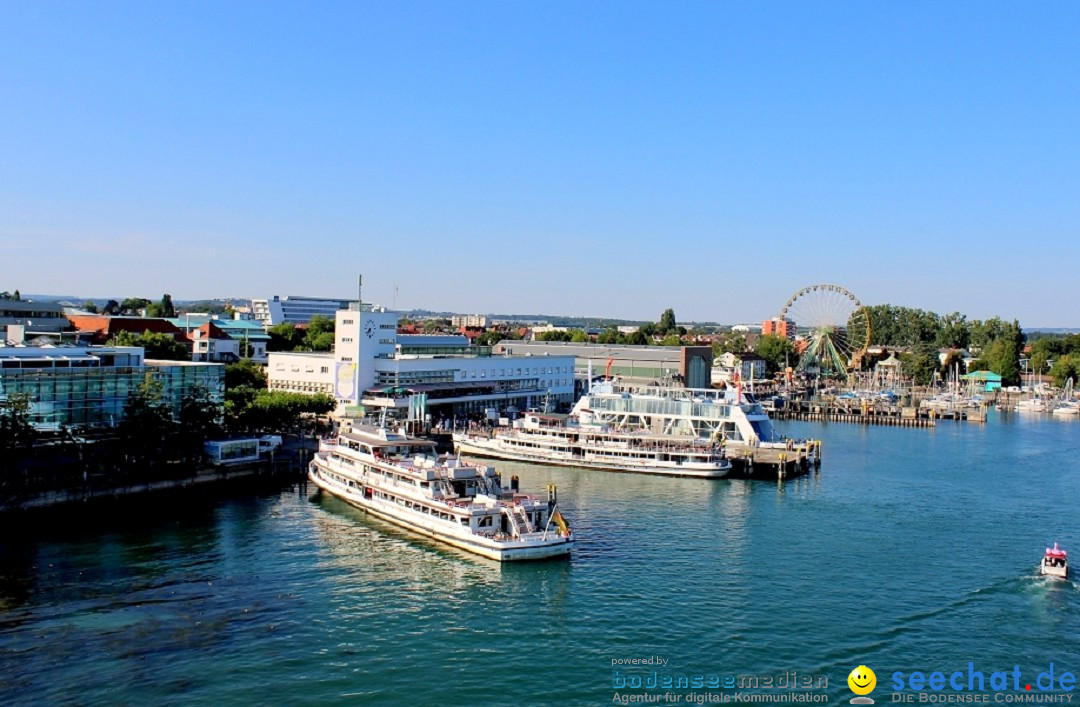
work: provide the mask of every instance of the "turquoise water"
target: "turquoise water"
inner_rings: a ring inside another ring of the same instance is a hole
[[[1034,574],[1044,546],[1055,540],[1079,553],[1080,421],[993,416],[987,425],[945,422],[933,430],[781,422],[782,433],[824,439],[821,472],[784,483],[671,479],[500,464],[536,493],[553,481],[580,543],[570,560],[503,566],[414,539],[308,487],[180,509],[155,509],[131,520],[80,521],[76,527],[8,531],[0,548],[0,703],[276,704],[350,702],[360,704],[611,704],[615,693],[663,695],[664,690],[616,690],[619,678],[650,675],[656,666],[613,666],[611,661],[656,656],[668,661],[659,675],[797,674],[828,677],[827,704],[847,704],[846,674],[861,663],[877,672],[877,704],[891,702],[891,673],[966,671],[970,662],[985,675],[1019,666],[1024,684],[1046,670],[1080,672],[1080,592],[1073,582],[1046,581]]]

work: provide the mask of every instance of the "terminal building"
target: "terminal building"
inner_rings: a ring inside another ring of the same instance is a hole
[[[219,364],[145,360],[142,347],[96,346],[24,342],[19,333],[9,330],[6,341],[0,342],[0,408],[16,395],[26,395],[30,403],[30,423],[40,430],[57,430],[63,427],[114,427],[123,419],[125,405],[131,392],[138,388],[149,374],[162,384],[164,399],[174,416],[178,416],[183,399],[198,389],[204,389],[213,403],[224,406],[224,367]]]
[[[412,419],[429,414],[433,419],[521,412],[530,408],[558,409],[574,402],[574,358],[570,355],[524,353],[516,355],[498,354],[489,347],[470,346],[464,336],[399,335],[397,331],[398,313],[368,304],[355,305],[335,313],[335,344],[334,353],[270,353],[267,372],[269,389],[329,393],[339,402],[338,414],[356,414],[374,409],[393,409]]]
[[[618,376],[624,382],[643,385],[675,385],[692,388],[711,388],[712,350],[711,346],[688,346],[674,347],[539,341],[502,340],[495,347],[496,353],[537,357],[550,356],[569,356],[574,359],[575,375],[579,381],[587,381],[590,366],[594,375]]]

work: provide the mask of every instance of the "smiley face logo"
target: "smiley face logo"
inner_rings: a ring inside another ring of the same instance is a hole
[[[864,704],[873,704],[873,700],[869,698],[863,697],[873,691],[876,685],[876,676],[873,671],[864,665],[860,665],[851,672],[848,677],[848,683],[849,687],[855,694],[861,696],[851,700],[851,703]]]

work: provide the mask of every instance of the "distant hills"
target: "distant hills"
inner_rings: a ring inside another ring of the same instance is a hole
[[[511,320],[549,322],[555,326],[578,327],[626,326],[639,325],[651,320],[633,320],[605,317],[572,317],[561,315],[530,313],[523,314],[490,313],[482,315],[494,320]],[[47,294],[22,294],[23,300],[50,301],[63,301],[80,304],[88,300],[102,306],[111,299],[122,301],[126,296],[100,297],[87,298],[83,296]],[[415,309],[401,312],[402,316],[408,318],[437,317],[442,318],[471,313]],[[1036,327],[1023,329],[1025,334],[1063,335],[1080,333],[1080,328],[1072,327]],[[194,300],[173,300],[178,309],[196,303],[207,303],[214,302],[223,304],[247,301],[248,298],[235,297],[231,298],[206,298]],[[713,322],[681,322],[679,324],[706,327],[724,327],[731,326]]]

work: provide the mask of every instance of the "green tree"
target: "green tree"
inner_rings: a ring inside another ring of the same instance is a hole
[[[1055,359],[1052,367],[1050,370],[1050,374],[1053,378],[1054,385],[1061,387],[1065,385],[1068,380],[1072,379],[1075,387],[1076,382],[1080,379],[1080,355],[1074,354],[1064,354]]]
[[[247,387],[253,389],[265,389],[267,385],[267,376],[263,366],[248,359],[245,359],[234,363],[226,364],[225,369],[225,386],[227,390],[242,387]]]
[[[122,314],[133,316],[137,316],[150,304],[149,300],[142,298],[127,298],[122,301],[119,306]]]
[[[614,344],[620,342],[620,333],[616,326],[611,326],[604,329],[597,338],[597,343],[604,344]]]
[[[571,332],[570,342],[583,343],[591,341],[588,335],[584,330],[576,329]]]
[[[981,353],[979,357],[971,366],[976,370],[989,370],[1002,376],[1002,386],[1018,385],[1021,381],[1021,374],[1019,360],[1024,344],[1024,336],[1018,322],[1014,321],[1010,325],[999,320],[991,326],[997,335]]]
[[[147,304],[146,311],[148,317],[155,317],[170,318],[176,316],[176,311],[172,302],[170,294],[164,294],[160,302]]]
[[[251,431],[265,431],[280,432],[299,428],[303,416],[322,416],[333,410],[336,404],[332,397],[324,393],[311,395],[293,392],[260,390],[254,392],[243,409],[237,409],[235,403],[239,401],[234,398],[234,405],[232,410],[227,409],[227,414],[236,415],[230,426]]]
[[[975,348],[981,349],[988,346],[997,339],[1005,335],[1007,326],[999,317],[994,317],[984,321],[977,320],[973,321],[970,326],[970,345]]]
[[[424,322],[423,331],[426,334],[433,334],[451,330],[452,326],[450,319],[440,318],[436,318],[434,319],[429,319]]]
[[[98,313],[99,311],[98,307],[94,301],[90,300],[86,300],[83,304],[83,309],[88,312],[94,314]]]
[[[965,316],[956,311],[941,318],[940,322],[941,326],[937,338],[937,344],[939,348],[967,349],[970,342],[970,329]]]
[[[179,426],[178,443],[180,455],[188,461],[194,461],[201,457],[205,441],[220,436],[222,432],[223,408],[214,402],[205,386],[194,386],[182,399],[178,416]]]
[[[661,346],[670,346],[675,347],[684,345],[681,339],[677,333],[671,333],[664,338],[661,342]]]
[[[0,487],[8,487],[19,484],[13,473],[18,469],[34,443],[37,433],[30,421],[31,398],[28,393],[9,393],[5,400],[0,400]]]
[[[571,334],[566,331],[550,331],[546,332],[543,332],[536,337],[539,341],[567,342],[571,340]]]
[[[631,333],[625,337],[625,343],[629,345],[635,345],[639,346],[648,345],[650,342],[649,338],[640,330]]]
[[[325,316],[316,315],[311,318],[304,336],[304,347],[312,351],[329,351],[333,348],[335,339],[335,321]]]
[[[917,385],[928,385],[934,378],[934,374],[939,370],[939,361],[936,348],[932,343],[921,342],[912,347],[911,351],[900,356],[904,372],[912,377]]]
[[[135,346],[144,347],[146,359],[165,360],[184,361],[190,358],[187,347],[169,334],[161,332],[152,332],[148,330],[139,335],[129,331],[121,331],[107,342],[109,346]]]
[[[280,352],[296,350],[302,343],[304,336],[292,323],[282,323],[269,328],[267,332],[270,337],[267,347],[268,351]]]
[[[121,314],[121,309],[119,303],[113,299],[109,299],[103,309],[103,313],[110,316],[115,316]]]
[[[478,346],[493,346],[502,340],[520,340],[522,337],[515,331],[490,330],[484,332],[477,337],[474,343]]]
[[[162,458],[161,453],[166,444],[166,436],[175,430],[172,417],[164,398],[163,385],[148,372],[143,380],[135,390],[130,393],[124,407],[124,416],[118,428],[119,433],[124,443],[124,448],[130,461],[136,465],[145,464],[153,466]]]
[[[747,351],[748,347],[746,336],[740,332],[729,331],[723,334],[718,342],[713,343],[714,357],[726,353],[732,353],[737,354]]]
[[[794,365],[798,360],[798,355],[794,346],[786,337],[773,334],[767,334],[760,337],[757,342],[756,353],[765,361],[767,374],[772,375],[784,369],[787,364]]]
[[[662,314],[656,328],[659,333],[666,335],[676,332],[677,325],[675,315],[673,309],[667,308]]]

